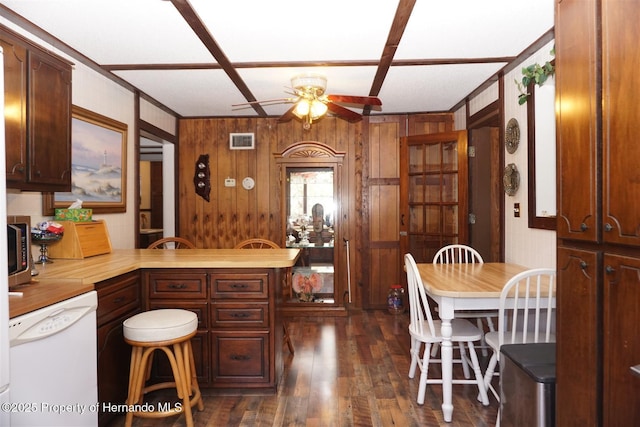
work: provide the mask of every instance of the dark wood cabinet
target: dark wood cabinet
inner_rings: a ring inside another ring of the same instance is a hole
[[[140,276],[137,271],[95,284],[98,295],[97,322],[97,333],[98,401],[116,405],[125,403],[127,397],[131,348],[124,340],[122,324],[124,320],[141,311],[140,284]],[[99,416],[99,426],[106,426],[118,413],[100,411]]]
[[[640,321],[640,189],[638,178],[640,146],[634,143],[636,123],[640,108],[629,94],[640,92],[640,81],[634,77],[640,57],[634,32],[640,19],[640,9],[628,2],[585,0],[564,0],[556,3],[556,67],[558,170],[558,291],[556,424],[564,426],[582,425],[607,426],[640,425],[640,378],[632,374],[631,366],[640,364],[640,342],[637,338],[637,326]]]
[[[211,275],[212,322],[211,334],[212,338],[212,386],[218,388],[230,388],[245,387],[250,388],[275,387],[276,383],[274,331],[282,331],[282,326],[278,329],[273,327],[276,321],[274,300],[275,282],[268,270],[245,272],[222,272]]]
[[[602,302],[602,294],[599,281],[601,274],[601,261],[602,255],[601,251],[584,250],[573,247],[559,246],[557,253],[558,290],[557,295],[557,332],[556,355],[558,362],[556,391],[557,401],[556,426],[598,426],[599,410],[597,404],[602,369],[599,331],[601,322],[600,309]]]
[[[282,290],[276,285],[281,279],[279,270],[269,269],[150,269],[143,272],[146,299],[145,309],[181,308],[193,311],[198,315],[199,322],[198,331],[193,343],[194,358],[200,387],[223,389],[266,389],[275,390],[283,368],[282,354],[274,350],[282,348],[282,325],[275,303],[280,300]],[[170,368],[160,360],[153,372],[156,379],[161,380],[170,377]]]
[[[189,270],[188,272],[172,270],[153,270],[144,272],[144,279],[147,297],[146,308],[151,310],[174,308],[189,310],[195,313],[198,317],[198,330],[192,341],[192,348],[198,381],[200,387],[208,387],[210,380],[208,334],[209,324],[209,303],[207,299],[208,293],[208,276],[205,270]],[[163,381],[170,381],[173,376],[171,368],[166,357],[159,357],[154,361],[153,374],[155,379]]]
[[[71,191],[71,64],[39,48],[7,30],[0,28],[0,42],[4,51],[5,93],[6,165],[7,187],[33,191]]]
[[[640,377],[632,374],[631,367],[640,364],[640,339],[638,339],[638,326],[640,322],[640,257],[630,257],[612,254],[606,254],[604,258],[605,278],[604,282],[603,345],[602,365],[603,371],[603,426],[613,426],[640,425]]]

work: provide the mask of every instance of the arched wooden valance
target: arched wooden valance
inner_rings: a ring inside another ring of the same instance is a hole
[[[305,141],[301,142],[295,143],[287,147],[282,153],[273,153],[277,161],[299,161],[303,159],[308,159],[317,162],[321,162],[328,161],[341,163],[345,156],[345,152],[340,152],[336,151],[331,147],[320,142],[312,141]]]

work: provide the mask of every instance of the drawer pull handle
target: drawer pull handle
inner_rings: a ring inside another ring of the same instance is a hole
[[[183,283],[178,284],[173,283],[168,285],[168,287],[171,289],[183,289],[187,288],[187,285]]]
[[[251,359],[251,356],[247,355],[239,355],[233,354],[235,355],[231,355],[230,358],[235,361],[247,361]]]
[[[609,265],[605,267],[605,271],[608,275],[609,274],[615,273],[615,269],[611,266],[609,266]]]
[[[114,304],[119,304],[123,302],[124,300],[125,302],[125,297],[117,297],[119,298],[115,298],[113,301]]]
[[[231,317],[238,318],[246,318],[250,317],[250,314],[246,313],[233,313],[232,312]]]
[[[230,287],[237,289],[243,289],[248,288],[248,285],[244,283],[239,283],[241,284],[235,283],[234,283],[230,285],[232,286]]]

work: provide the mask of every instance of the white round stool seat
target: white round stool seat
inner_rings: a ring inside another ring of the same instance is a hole
[[[198,323],[197,315],[191,311],[180,309],[160,309],[143,312],[135,315],[127,319],[123,322],[123,327],[124,337],[130,341],[145,342],[164,341],[176,339],[190,334],[196,331]]]

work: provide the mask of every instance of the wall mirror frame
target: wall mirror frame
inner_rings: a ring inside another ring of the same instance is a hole
[[[555,215],[544,215],[539,211],[543,210],[541,196],[556,198],[555,171],[555,111],[554,96],[549,95],[541,96],[540,88],[532,83],[528,88],[529,98],[527,102],[528,165],[528,224],[529,228],[556,230],[557,219]],[[540,185],[545,174],[549,176],[550,169],[554,172],[549,183]],[[553,164],[544,165],[540,163],[541,158]],[[543,86],[546,90],[556,87],[552,84]],[[555,203],[552,203],[553,209],[555,209]],[[542,141],[543,138],[552,139]],[[546,149],[546,156],[542,155]],[[552,155],[549,151],[552,146]]]
[[[283,232],[287,234],[289,195],[289,187],[288,178],[290,171],[311,171],[315,169],[319,171],[333,171],[333,210],[332,214],[333,220],[332,228],[334,242],[340,242],[342,234],[341,211],[341,193],[340,189],[342,180],[344,153],[335,151],[330,147],[319,142],[311,141],[303,141],[291,145],[281,153],[275,153],[274,155],[278,168],[280,183],[281,223]],[[323,295],[324,304],[302,304],[295,302],[294,306],[307,306],[299,308],[308,309],[331,309],[341,306],[342,301],[341,297],[345,291],[344,280],[338,280],[344,273],[343,252],[342,245],[334,243],[332,247],[333,253],[331,257],[333,266],[333,295]],[[287,292],[285,292],[284,306],[293,300],[287,298]],[[308,249],[314,249],[314,245],[310,245]],[[282,240],[286,240],[287,236],[283,236]],[[295,296],[290,293],[290,297]]]

